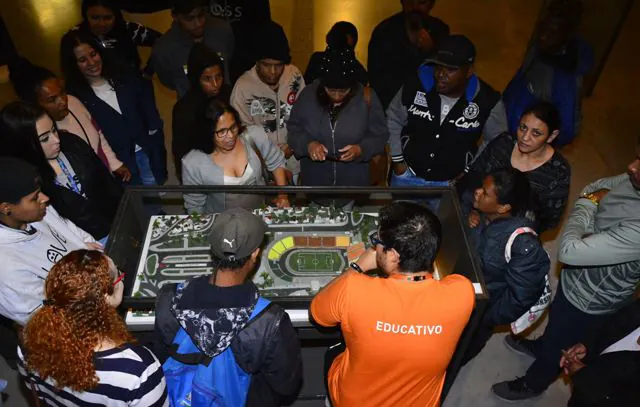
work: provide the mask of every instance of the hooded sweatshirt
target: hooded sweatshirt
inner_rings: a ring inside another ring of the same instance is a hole
[[[34,311],[40,307],[44,298],[44,282],[52,266],[64,256],[72,251],[86,248],[86,244],[95,240],[92,236],[58,214],[53,207],[49,206],[43,220],[29,224],[26,230],[16,230],[0,224],[0,258],[2,262],[0,269],[0,314],[22,325],[26,324]]]
[[[236,83],[231,94],[231,104],[239,113],[242,122],[246,125],[258,125],[263,127],[270,140],[279,147],[288,144],[287,131],[286,126],[293,106],[305,84],[302,74],[298,68],[291,64],[287,64],[280,79],[277,91],[273,90],[259,78],[255,66],[241,76]],[[287,168],[295,174],[299,174],[299,163],[292,155],[287,161]]]
[[[299,340],[288,316],[281,307],[271,304],[249,321],[259,297],[257,287],[250,281],[243,284],[229,287],[219,287],[208,283],[209,276],[201,276],[187,280],[182,287],[175,290],[175,295],[171,294],[165,285],[158,296],[156,307],[156,328],[165,344],[171,344],[178,329],[176,322],[188,333],[196,347],[210,357],[215,357],[230,347],[238,366],[251,375],[251,380],[245,406],[273,407],[282,405],[283,398],[290,397],[297,392],[302,378],[302,366]]]
[[[194,141],[199,133],[207,130],[204,126],[204,113],[209,100],[214,99],[229,103],[231,87],[224,83],[217,97],[209,98],[202,90],[200,84],[200,76],[205,69],[220,63],[219,57],[204,44],[200,44],[193,47],[189,55],[188,65],[188,76],[190,87],[186,94],[176,104],[173,109],[172,130],[173,128],[172,149],[177,176],[182,182],[182,158],[191,150],[195,148]]]
[[[189,80],[187,76],[188,59],[190,51],[194,44],[194,39],[174,22],[170,30],[157,40],[152,50],[151,61],[160,81],[164,86],[177,91],[178,98],[183,97],[189,88]],[[234,50],[234,37],[230,25],[219,18],[208,17],[206,23],[202,42],[219,55],[225,62],[231,60]],[[225,81],[229,83],[228,69],[225,67]]]

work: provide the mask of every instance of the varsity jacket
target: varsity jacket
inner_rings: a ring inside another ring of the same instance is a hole
[[[591,183],[582,192],[589,193],[605,188],[610,190],[597,206],[588,199],[581,198],[577,200],[563,230],[558,249],[559,261],[565,264],[560,276],[564,294],[569,302],[584,313],[598,315],[614,313],[632,300],[640,279],[640,192],[633,187],[627,174],[622,174],[615,177],[605,178]]]
[[[445,117],[441,121],[441,98],[435,89],[434,70],[432,65],[423,64],[415,75],[407,79],[387,110],[387,123],[390,135],[389,140],[393,162],[406,161],[417,176],[430,181],[444,181],[456,178],[473,160],[478,148],[478,143],[482,136],[485,144],[507,130],[506,114],[498,92],[474,75],[469,79],[465,94],[458,100]]]
[[[273,90],[258,77],[255,66],[240,76],[233,89],[231,96],[231,104],[239,113],[242,122],[246,125],[258,125],[263,127],[265,132],[273,143],[280,147],[288,143],[287,130],[286,126],[293,106],[305,85],[302,74],[298,68],[293,65],[286,65],[280,79],[277,91]],[[299,164],[293,155],[287,161],[287,168],[295,174],[299,173]]]
[[[177,284],[164,284],[156,300],[155,339],[155,353],[162,363],[170,353],[169,349],[180,327],[184,328],[196,346],[207,356],[214,357],[230,347],[238,366],[251,375],[245,407],[275,407],[283,404],[298,392],[302,379],[302,362],[299,339],[286,312],[279,306],[272,303],[250,321],[248,319],[254,308],[259,296],[257,288],[252,282],[230,287],[218,287],[208,284],[209,276],[200,276],[188,280],[181,291],[176,290]]]

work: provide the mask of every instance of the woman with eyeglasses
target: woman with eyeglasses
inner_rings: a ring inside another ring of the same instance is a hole
[[[116,310],[122,301],[124,286],[124,275],[119,272],[110,258],[98,251],[78,250],[68,254],[52,267],[45,281],[45,299],[41,307],[26,325],[23,332],[23,344],[18,351],[20,372],[39,399],[47,405],[157,406],[169,406],[165,380],[161,365],[151,351],[144,346],[136,345],[124,322]]]
[[[269,140],[263,129],[258,126],[243,126],[235,109],[222,101],[212,99],[206,109],[204,129],[196,135],[194,142],[197,147],[189,152],[182,160],[182,177],[184,185],[197,185],[201,186],[212,185],[258,186],[266,184],[264,171],[272,172],[277,186],[287,186],[284,153]],[[237,207],[254,210],[264,203],[264,196],[260,194],[212,193],[208,194],[185,194],[184,202],[187,213],[218,213],[230,208]],[[290,206],[287,194],[278,194],[274,203],[279,207],[286,207]]]
[[[374,92],[358,83],[357,68],[358,64],[352,49],[347,47],[339,49],[328,48],[324,53],[321,68],[321,77],[303,90],[293,108],[287,125],[289,142],[301,164],[301,176],[302,184],[308,186],[370,186],[369,161],[376,155],[382,153],[388,137],[385,115],[380,102]]]
[[[79,138],[65,131],[59,131],[50,116],[37,105],[17,100],[4,107],[0,112],[0,154],[25,160],[37,168],[42,181],[43,192],[50,197],[51,203],[61,216],[68,219],[90,234],[97,240],[105,244],[123,192],[119,183],[109,172],[91,148]]]

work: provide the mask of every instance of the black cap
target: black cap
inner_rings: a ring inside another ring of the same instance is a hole
[[[256,249],[261,246],[264,236],[267,231],[267,227],[261,217],[257,216],[245,209],[241,208],[233,208],[217,215],[214,221],[210,237],[211,249],[214,256],[220,259],[226,259],[230,260],[241,259],[247,257]]]
[[[431,63],[452,68],[459,68],[466,65],[470,65],[474,63],[476,55],[476,50],[474,45],[469,38],[463,35],[450,35],[443,38],[438,42],[437,47],[436,55],[432,58],[426,60],[425,63]]]
[[[36,191],[40,186],[40,179],[36,167],[23,160],[11,157],[0,157],[0,203],[7,203],[16,204],[24,197]]]

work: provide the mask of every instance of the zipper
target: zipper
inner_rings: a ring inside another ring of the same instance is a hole
[[[279,90],[279,86],[277,91],[274,91],[275,95],[275,99],[274,99],[276,107],[275,119],[276,135],[276,140],[278,148],[280,148],[280,142],[281,144],[280,135],[280,109]],[[286,144],[286,139],[285,142]]]
[[[337,154],[335,144],[335,131],[337,124],[338,119],[336,118],[335,124],[331,122],[331,117],[329,114],[329,120],[330,124],[332,141],[333,153],[333,157],[337,159]],[[336,186],[337,178],[337,163],[338,162],[334,161],[332,162],[333,166],[333,186]]]

